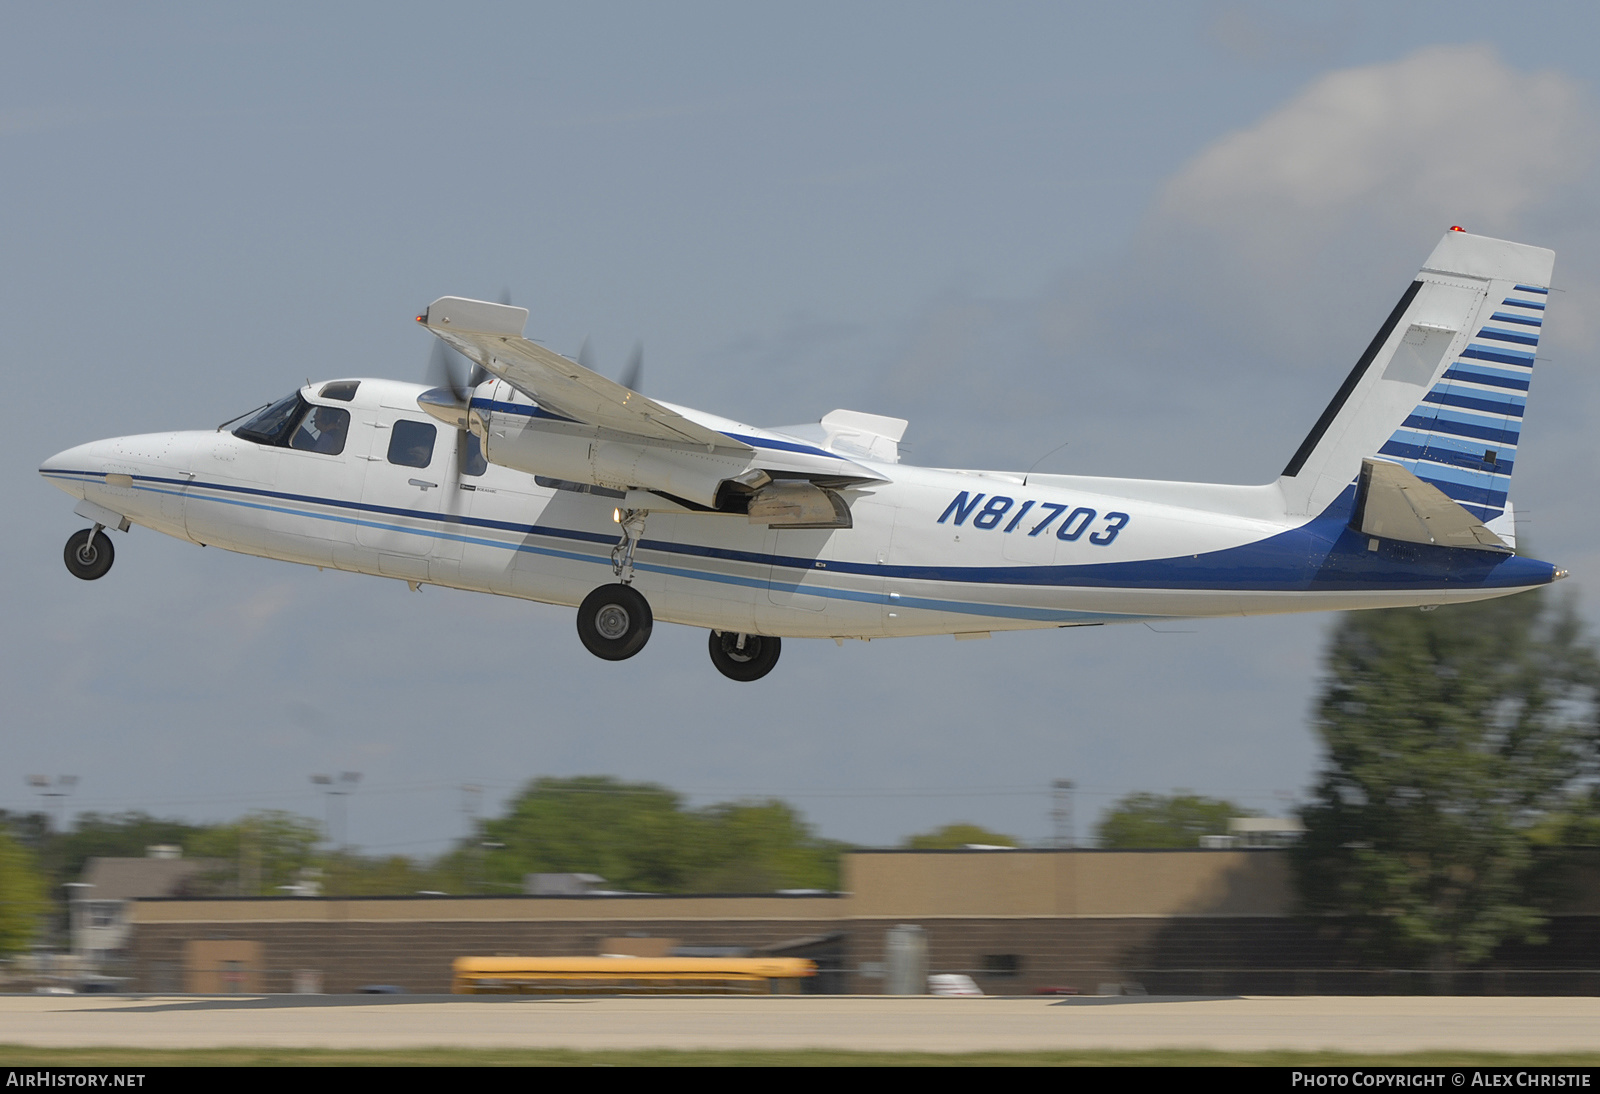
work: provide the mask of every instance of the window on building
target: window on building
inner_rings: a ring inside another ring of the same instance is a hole
[[[982,959],[983,975],[990,976],[1003,977],[1020,975],[1022,970],[1022,955],[1016,954],[985,954]]]

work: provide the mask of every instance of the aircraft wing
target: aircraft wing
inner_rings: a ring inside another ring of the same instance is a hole
[[[436,299],[418,319],[433,333],[552,412],[594,426],[650,440],[685,443],[728,452],[754,452],[752,446],[694,422],[676,412],[523,337],[528,311],[523,308],[449,296]]]

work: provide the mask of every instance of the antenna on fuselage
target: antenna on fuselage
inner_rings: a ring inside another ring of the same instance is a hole
[[[1049,457],[1072,443],[1068,440],[1050,450],[1036,460],[1027,470],[1024,474],[1024,479],[1041,463]]]

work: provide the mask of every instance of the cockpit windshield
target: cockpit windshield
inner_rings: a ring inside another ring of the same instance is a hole
[[[276,446],[284,444],[292,427],[301,417],[306,404],[299,394],[295,392],[265,408],[233,431],[235,436],[263,445]]]
[[[234,436],[263,445],[333,455],[342,454],[350,422],[350,411],[338,407],[318,406],[308,403],[298,392],[271,405],[234,430]]]

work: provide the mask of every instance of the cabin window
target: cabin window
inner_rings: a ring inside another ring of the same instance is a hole
[[[336,381],[325,384],[319,392],[319,397],[324,399],[351,402],[359,386],[360,381]]]
[[[391,434],[387,457],[391,464],[424,469],[430,464],[437,431],[433,424],[404,420],[395,421]]]
[[[307,405],[297,392],[267,407],[234,430],[234,435],[255,443],[272,446],[280,446],[285,443],[292,427],[301,417]]]
[[[350,412],[342,408],[311,406],[303,415],[297,428],[292,435],[289,446],[297,450],[336,455],[340,454],[344,448],[350,421]]]

